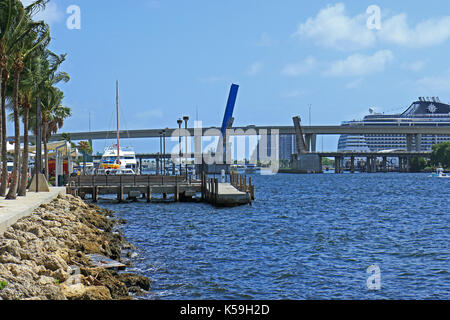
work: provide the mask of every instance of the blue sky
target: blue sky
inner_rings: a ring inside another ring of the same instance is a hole
[[[450,6],[448,1],[345,1],[203,0],[142,0],[124,1],[53,0],[41,15],[51,24],[53,37],[52,48],[55,52],[69,54],[62,68],[71,75],[71,81],[61,86],[66,96],[64,104],[72,108],[74,116],[64,125],[63,132],[88,130],[90,112],[92,131],[114,129],[113,115],[115,104],[115,79],[120,80],[121,102],[121,129],[135,129],[175,127],[177,118],[185,114],[195,119],[197,109],[204,126],[220,126],[230,85],[234,82],[241,86],[235,111],[235,125],[292,125],[292,116],[301,115],[305,124],[309,122],[308,105],[312,104],[312,124],[325,125],[363,117],[371,106],[378,112],[400,112],[419,96],[439,96],[442,101],[450,101],[450,61],[448,57],[450,41]],[[66,27],[67,9],[72,4],[81,8],[81,30],[70,30]],[[381,30],[369,30],[365,24],[369,16],[365,11],[371,4],[381,8]],[[157,140],[129,141],[139,152],[159,149]],[[336,150],[337,137],[325,137],[324,150]],[[107,142],[95,142],[95,151],[101,151]]]

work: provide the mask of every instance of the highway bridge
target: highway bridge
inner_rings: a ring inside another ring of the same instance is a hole
[[[411,135],[421,134],[424,135],[450,135],[450,126],[419,126],[402,124],[398,126],[383,126],[379,125],[375,126],[342,126],[338,125],[332,126],[302,126],[304,136],[331,135],[340,135],[347,134],[351,135],[372,134],[388,134]],[[250,136],[266,134],[275,134],[276,131],[281,135],[294,135],[295,131],[294,126],[248,126],[246,127],[233,127],[231,136]],[[120,139],[159,138],[162,131],[166,130],[166,137],[177,136],[179,128],[174,128],[162,129],[126,130],[120,131]],[[116,139],[116,131],[98,131],[96,132],[69,132],[71,141]],[[214,127],[198,129],[190,128],[188,129],[190,136],[194,136],[194,130],[199,130],[202,136],[219,136],[221,128]],[[63,139],[62,133],[50,136],[50,141],[59,141]],[[34,136],[30,136],[30,141],[36,140]],[[11,141],[14,137],[8,137]]]

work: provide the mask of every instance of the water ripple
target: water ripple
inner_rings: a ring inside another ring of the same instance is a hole
[[[450,214],[449,209],[450,181],[431,179],[422,174],[381,174],[325,175],[298,175],[254,176],[257,201],[251,206],[228,209],[215,209],[204,203],[133,203],[115,204],[103,201],[100,205],[116,211],[118,216],[129,221],[122,228],[125,235],[138,249],[133,269],[152,278],[152,291],[146,299],[450,299],[449,251],[450,233]],[[382,273],[382,288],[379,292],[366,290],[367,266],[377,263]]]

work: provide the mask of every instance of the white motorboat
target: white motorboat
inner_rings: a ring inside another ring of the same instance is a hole
[[[114,144],[113,146],[105,148],[101,161],[97,170],[97,174],[101,175],[104,174],[110,175],[127,174],[137,174],[139,170],[138,167],[134,150],[130,147],[123,148],[121,147],[117,148]],[[119,155],[117,154],[119,149]]]
[[[436,173],[435,173],[429,177],[444,178],[450,178],[450,175],[445,173],[444,174],[444,169],[442,168],[437,168]]]

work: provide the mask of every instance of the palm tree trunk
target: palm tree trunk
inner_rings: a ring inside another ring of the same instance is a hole
[[[4,94],[3,87],[3,65],[0,61],[0,104]],[[3,119],[1,116],[1,111],[0,113],[0,150],[2,150],[3,138],[3,132],[2,128],[4,123]],[[3,159],[3,157],[4,156],[0,155],[0,158]],[[0,185],[1,183],[1,176],[0,178]],[[0,177],[2,173],[0,171]],[[1,190],[1,185],[0,188]],[[3,161],[2,162],[3,164]]]
[[[47,181],[49,181],[49,175],[48,156],[48,149],[47,142],[48,144],[47,137],[47,123],[45,122],[43,126],[43,133],[42,135],[44,147],[44,173]]]
[[[3,95],[2,87],[3,75],[3,65],[4,64],[0,63],[0,102]],[[3,120],[0,115],[0,149],[1,151],[2,141],[2,131],[1,129],[3,125]],[[1,158],[1,153],[0,155],[0,160]]]
[[[17,191],[19,179],[20,163],[20,124],[19,111],[18,94],[20,74],[20,70],[16,67],[14,78],[14,89],[13,93],[14,103],[14,126],[15,140],[14,151],[13,172],[11,184],[8,193],[5,198],[8,200],[13,200],[17,198]]]
[[[9,176],[7,165],[7,139],[6,126],[7,122],[6,113],[6,96],[4,93],[1,98],[1,116],[3,125],[1,129],[2,131],[2,143],[1,147],[2,165],[2,171],[0,189],[0,196],[6,196],[7,185]],[[3,81],[3,88],[2,92],[6,93],[6,87],[7,83],[8,75],[6,70],[4,70],[2,75]]]
[[[26,191],[28,180],[28,164],[29,142],[29,134],[28,136],[29,128],[29,117],[30,105],[27,103],[25,103],[24,108],[23,120],[24,128],[24,148],[22,160],[22,173],[20,179],[18,194],[20,196],[26,196]]]

